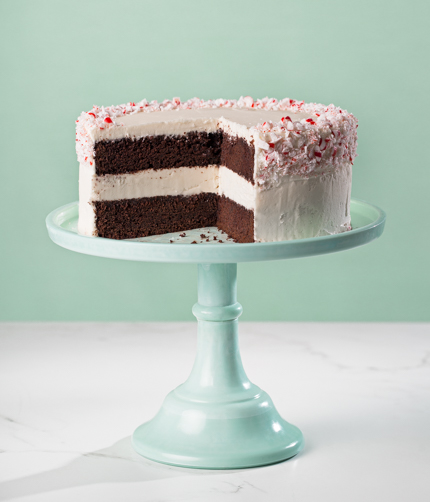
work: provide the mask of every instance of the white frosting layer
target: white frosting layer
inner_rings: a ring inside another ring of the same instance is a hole
[[[279,122],[284,115],[286,111],[274,110],[227,109],[219,108],[217,109],[181,109],[164,111],[160,113],[138,113],[121,116],[115,120],[116,127],[99,129],[88,126],[87,133],[93,141],[120,139],[125,137],[136,138],[154,135],[178,135],[193,131],[215,132],[220,128],[225,129],[232,134],[241,136],[250,139],[251,135],[248,129],[266,121]],[[310,113],[300,112],[295,113],[290,112],[291,118],[296,121],[312,117]]]
[[[89,170],[87,165],[81,163],[79,169],[79,210],[78,229],[78,233],[82,235],[91,236],[97,235],[96,227],[95,214],[94,208],[92,203],[94,194],[94,183],[95,175]]]
[[[220,166],[219,171],[219,186],[218,195],[224,195],[247,209],[254,210],[255,208],[256,194],[256,190],[254,185],[226,167],[224,166]]]
[[[350,163],[326,173],[305,178],[297,176],[284,178],[283,184],[268,190],[257,190],[256,194],[254,238],[258,242],[266,242],[308,238],[338,233],[350,229],[350,215],[349,211],[352,171]]]
[[[170,195],[179,195],[188,196],[203,193],[218,193],[218,165],[204,167],[185,167],[156,170],[151,169],[128,174],[114,175],[94,176],[90,182],[92,187],[91,200],[115,200]]]
[[[97,176],[88,169],[86,165],[81,165],[79,183],[79,217],[78,232],[83,235],[95,235],[96,231],[95,216],[93,202],[160,196],[188,196],[203,193],[214,193],[226,196],[248,209],[255,210],[255,189],[252,184],[237,174],[223,166],[212,165],[205,167],[185,167],[157,170],[150,169],[130,174]]]

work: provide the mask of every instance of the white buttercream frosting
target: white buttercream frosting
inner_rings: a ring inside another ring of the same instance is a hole
[[[266,242],[308,238],[339,233],[350,229],[350,198],[352,169],[348,162],[343,166],[335,168],[329,171],[304,178],[300,176],[291,176],[284,178],[283,183],[271,189],[256,192],[254,235],[256,242]]]
[[[224,166],[220,166],[219,171],[219,186],[218,195],[224,195],[235,202],[250,210],[255,210],[256,192],[256,186],[231,170]]]
[[[218,165],[203,167],[184,167],[158,170],[150,169],[128,174],[114,175],[93,176],[90,182],[92,186],[91,200],[115,200],[170,195],[178,195],[189,196],[204,192],[209,193],[218,193]]]
[[[79,208],[78,229],[78,233],[82,235],[91,236],[97,235],[96,226],[96,220],[95,209],[93,205],[94,181],[95,175],[88,169],[86,165],[81,163],[79,169]]]

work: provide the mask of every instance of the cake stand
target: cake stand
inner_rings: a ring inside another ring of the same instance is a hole
[[[360,200],[351,200],[352,230],[341,234],[299,240],[265,243],[240,244],[229,242],[214,227],[189,231],[181,238],[179,233],[134,240],[114,240],[96,237],[86,237],[77,235],[78,202],[61,207],[49,214],[46,220],[49,236],[56,244],[73,251],[108,258],[138,261],[198,263],[198,301],[192,310],[198,321],[197,355],[188,380],[168,394],[158,414],[151,420],[138,427],[132,437],[134,449],[144,457],[163,463],[185,467],[216,469],[247,468],[278,462],[294,456],[302,449],[304,443],[301,431],[280,416],[268,394],[249,381],[242,365],[238,342],[238,319],[242,312],[242,306],[237,301],[237,263],[305,257],[345,250],[371,242],[382,234],[385,222],[385,213],[378,208]]]

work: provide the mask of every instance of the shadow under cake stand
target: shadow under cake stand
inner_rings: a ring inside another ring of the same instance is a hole
[[[138,261],[198,264],[198,301],[192,310],[198,321],[197,355],[188,380],[168,394],[158,414],[151,420],[138,427],[132,437],[134,449],[141,455],[155,461],[183,467],[215,469],[244,468],[265,465],[285,460],[297,454],[303,447],[304,442],[302,432],[280,416],[268,394],[248,380],[242,364],[238,342],[238,319],[242,312],[242,306],[237,301],[237,263],[306,257],[340,251],[366,244],[379,237],[384,230],[385,214],[378,208],[363,201],[351,200],[352,230],[341,234],[305,239],[279,242],[238,244],[228,239],[214,227],[189,231],[183,237],[178,233],[131,240],[119,240],[82,236],[77,234],[78,203],[68,204],[50,213],[46,220],[49,235],[53,242],[72,251],[108,258]]]

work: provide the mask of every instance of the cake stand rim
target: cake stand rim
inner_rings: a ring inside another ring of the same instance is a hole
[[[61,226],[67,220],[64,215],[78,210],[78,201],[61,206],[49,213],[45,220],[49,236],[54,243],[72,251],[95,256],[132,261],[163,262],[174,263],[230,263],[277,260],[313,256],[341,251],[364,245],[378,238],[383,232],[387,215],[381,208],[360,199],[351,198],[351,219],[355,216],[363,216],[363,212],[374,213],[372,220],[367,224],[342,233],[311,238],[259,243],[212,243],[196,245],[182,243],[177,244],[108,239],[100,237],[83,236]]]

